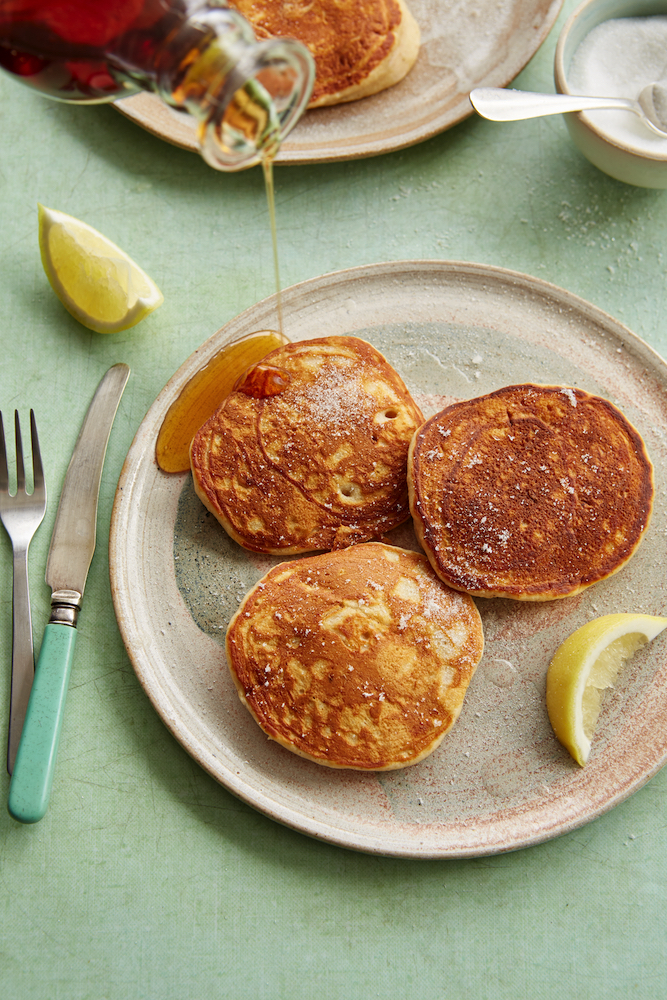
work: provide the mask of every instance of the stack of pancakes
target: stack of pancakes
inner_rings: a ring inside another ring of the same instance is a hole
[[[371,95],[394,85],[406,75],[416,60],[420,43],[419,27],[403,0],[232,0],[232,5],[238,9],[252,25],[258,38],[279,37],[293,37],[304,43],[313,55],[316,66],[316,81],[308,108],[312,108],[352,101]]]
[[[415,763],[431,753],[458,717],[467,687],[484,650],[481,622],[471,596],[541,601],[567,597],[613,574],[632,557],[647,530],[653,502],[653,470],[640,434],[611,402],[578,389],[528,384],[511,386],[448,407],[425,422],[402,380],[378,351],[357,337],[331,337],[285,345],[248,371],[191,443],[191,462],[196,491],[234,539],[250,550],[281,554],[325,550],[318,555],[275,566],[247,595],[227,630],[228,662],[241,699],[266,734],[293,752],[326,766],[380,771]],[[409,515],[427,557],[376,541]]]

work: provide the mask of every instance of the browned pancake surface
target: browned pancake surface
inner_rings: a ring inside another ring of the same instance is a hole
[[[415,763],[434,750],[460,714],[466,690],[484,649],[481,622],[473,600],[442,585],[423,556],[379,543],[372,543],[279,564],[250,591],[230,624],[227,635],[227,653],[231,672],[241,699],[267,735],[295,753],[326,766],[367,770],[387,770]]]
[[[309,48],[316,62],[316,81],[309,108],[362,97],[396,83],[409,69],[416,58],[419,45],[419,29],[402,0],[233,0],[233,4],[252,24],[259,38],[278,36],[297,38]]]
[[[634,553],[648,525],[653,501],[652,467],[640,435],[613,403],[580,390],[527,384],[506,387],[488,395],[452,405],[426,422],[414,436],[409,465],[410,502],[416,531],[438,575],[451,586],[478,596],[502,596],[525,600],[545,600],[572,595],[617,571]]]
[[[424,419],[399,376],[378,351],[365,341],[349,337],[330,337],[286,345],[267,356],[261,367],[278,371],[283,387],[276,395],[256,398],[237,388],[196,435],[191,446],[191,464],[196,493],[236,541],[250,550],[280,554],[335,548],[380,537],[409,517],[406,474],[408,448],[413,432]],[[250,372],[245,381],[253,385],[254,375]]]

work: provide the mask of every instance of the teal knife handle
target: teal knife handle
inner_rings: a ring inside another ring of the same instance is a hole
[[[75,627],[58,623],[48,623],[45,630],[9,790],[8,807],[10,814],[21,823],[36,823],[45,815],[49,800],[77,631]]]

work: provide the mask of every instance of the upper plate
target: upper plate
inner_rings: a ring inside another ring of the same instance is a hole
[[[365,157],[403,148],[433,136],[459,122],[472,112],[468,96],[474,87],[505,87],[523,68],[547,36],[561,9],[563,0],[477,0],[410,0],[410,7],[421,28],[421,45],[417,62],[405,79],[395,86],[369,98],[337,106],[308,111],[282,145],[275,163],[325,162]],[[153,95],[141,93],[114,103],[118,110],[155,135],[184,148],[198,150],[193,118],[170,108]]]
[[[581,770],[554,738],[545,709],[545,675],[552,654],[565,637],[593,616],[622,611],[666,614],[664,567],[667,562],[667,366],[651,348],[606,314],[563,290],[521,274],[473,264],[426,261],[380,264],[327,275],[284,291],[285,330],[292,339],[355,333],[373,342],[398,370],[427,416],[453,399],[479,395],[508,384],[528,381],[576,386],[612,399],[642,433],[655,466],[657,500],[648,536],[630,563],[614,576],[572,598],[543,603],[477,599],[485,633],[486,651],[470,686],[460,719],[433,755],[411,768],[374,774],[329,769],[300,758],[267,739],[240,702],[226,666],[224,642],[226,625],[246,592],[277,559],[247,553],[232,541],[195,496],[189,474],[170,476],[159,471],[153,454],[163,417],[187,381],[231,339],[276,325],[274,296],[246,311],[198,349],[164,388],[141,424],[124,466],[113,510],[110,550],[112,591],[120,629],[139,679],[166,725],[193,757],[228,789],[270,816],[305,833],[364,851],[411,857],[462,857],[513,850],[577,827],[616,804],[645,782],[667,759],[667,638],[661,637],[636,654],[603,708],[589,763]],[[412,531],[405,526],[394,533],[395,544],[416,545]]]

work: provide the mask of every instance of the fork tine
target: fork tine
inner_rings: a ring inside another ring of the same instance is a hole
[[[8,475],[8,468],[5,441],[4,426],[2,416],[0,412],[0,491],[4,492],[8,491],[9,482]]]
[[[45,482],[37,429],[34,412],[31,408],[30,412],[31,434],[31,440],[33,464],[33,493],[39,494],[44,491]]]
[[[20,424],[19,415],[18,410],[15,410],[15,429],[16,451],[16,464],[17,486],[17,492],[25,490],[25,475],[23,457],[23,453]]]

